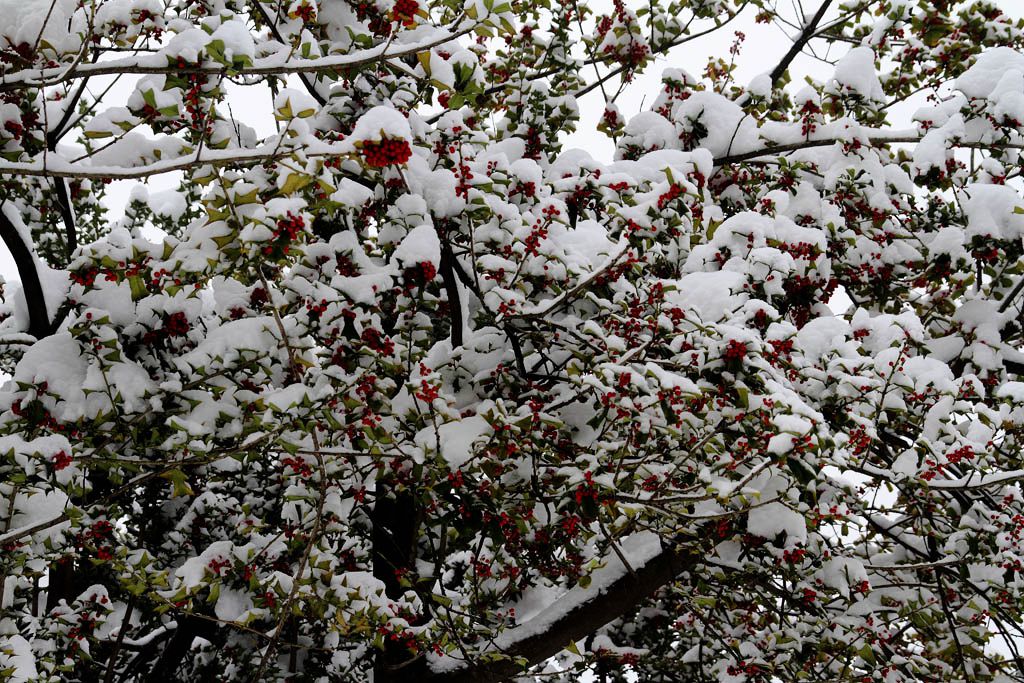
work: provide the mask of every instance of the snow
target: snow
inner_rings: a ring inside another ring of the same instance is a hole
[[[212,542],[202,553],[187,559],[174,573],[183,588],[189,590],[202,584],[208,572],[210,572],[209,565],[214,560],[223,561],[231,559],[234,546],[231,541],[224,540]]]
[[[11,634],[0,637],[0,670],[10,670],[8,674],[10,683],[20,683],[36,678],[38,674],[35,661],[35,657],[30,643],[20,634]]]
[[[218,598],[214,608],[215,616],[219,619],[230,622],[236,621],[246,613],[254,608],[254,604],[250,592],[238,590],[221,585]]]
[[[748,84],[747,89],[750,94],[757,97],[768,97],[771,93],[772,84],[770,74],[764,73],[753,78]]]
[[[868,574],[862,562],[854,558],[842,557],[834,557],[826,562],[821,571],[821,578],[826,585],[835,589],[847,597],[851,595],[851,587],[855,587],[863,581],[868,581]]]
[[[623,144],[639,145],[644,151],[655,149],[678,148],[678,136],[672,123],[656,112],[650,111],[643,111],[632,117],[626,125],[624,131]]]
[[[394,252],[394,258],[406,267],[421,262],[431,262],[437,267],[440,263],[441,257],[440,248],[440,241],[433,226],[428,224],[423,224],[412,229],[401,242]]]
[[[696,91],[689,98],[674,105],[672,118],[681,123],[677,125],[688,132],[693,132],[695,128],[691,122],[700,122],[707,132],[697,138],[697,145],[711,152],[714,157],[720,157],[736,151],[750,148],[758,145],[758,134],[756,122],[745,114],[739,105],[724,96],[708,91]]]
[[[172,189],[149,194],[146,201],[150,208],[156,216],[167,218],[176,221],[180,219],[187,209],[187,202],[185,197],[181,192]]]
[[[218,357],[224,365],[230,364],[247,350],[261,352],[276,346],[277,342],[275,335],[277,331],[275,320],[270,316],[259,316],[226,322],[210,331],[202,342],[192,351],[182,356],[179,361],[182,367],[203,367]]]
[[[330,69],[363,64],[395,55],[416,54],[446,41],[434,27],[423,26],[423,31],[409,30],[398,33],[399,40],[392,42],[384,41],[370,48],[353,50],[347,53],[307,58],[296,58],[288,48],[255,60],[250,72],[277,70],[287,63],[290,68],[301,67],[308,69]],[[75,73],[85,76],[98,72],[143,67],[166,68],[168,52],[160,51],[154,53],[100,61],[92,64],[78,64]],[[25,69],[4,78],[5,85],[61,76],[66,67],[61,66],[38,69]],[[22,3],[28,10],[17,15],[39,27],[42,23],[39,17],[45,16],[46,11],[39,12],[40,4],[49,7],[50,0],[3,0],[5,9]],[[55,21],[47,25],[47,38],[71,40],[71,48],[80,43],[74,34],[76,28],[85,29],[85,17],[76,15],[72,31],[68,36],[66,17],[62,26]],[[208,43],[210,36],[198,29],[204,36],[193,35],[179,42],[178,49],[196,52]],[[20,35],[30,36],[33,41],[39,29],[22,28]],[[60,0],[60,7],[69,7],[75,0]]]
[[[0,38],[5,46],[14,46],[24,43],[35,45],[42,38],[59,50],[75,51],[82,42],[76,31],[85,28],[83,18],[80,14],[72,20],[78,4],[76,0],[0,0]]]
[[[973,184],[964,189],[961,205],[968,222],[964,237],[967,241],[976,236],[1019,241],[1024,235],[1024,214],[1015,213],[1015,209],[1024,203],[1017,190],[1010,186]]]
[[[1002,322],[1012,316],[1012,310],[1000,313],[996,302],[982,299],[974,299],[966,302],[954,313],[953,320],[961,324],[963,331],[973,332],[974,340],[967,348],[975,364],[982,368],[995,370],[1002,368],[1002,362],[996,351],[1002,344],[1001,332]]]
[[[571,272],[588,272],[596,265],[607,259],[617,245],[609,237],[607,228],[598,221],[588,219],[578,221],[574,230],[559,223],[553,224],[549,229],[548,240],[555,246],[563,250],[562,261]]]
[[[828,84],[828,89],[841,94],[853,94],[868,100],[880,102],[886,99],[875,66],[875,54],[871,47],[861,46],[852,49],[837,62],[832,80]]]
[[[1005,382],[997,391],[996,394],[999,398],[1006,398],[1015,403],[1024,403],[1024,382],[1017,381]]]
[[[423,159],[414,155],[407,163],[406,177],[410,190],[422,196],[431,215],[440,218],[454,217],[460,214],[466,207],[466,200],[458,195],[456,191],[458,182],[454,174],[448,169],[431,169],[428,163]]]
[[[242,59],[251,62],[255,57],[255,44],[251,32],[245,22],[238,19],[233,19],[223,23],[214,32],[211,37],[211,41],[220,40],[224,45],[223,50],[226,60],[229,63]]]
[[[741,306],[740,294],[743,290],[745,279],[742,273],[726,271],[689,273],[673,283],[675,289],[666,293],[666,300],[673,306],[677,306],[685,310],[695,311],[703,321],[715,321],[723,319],[729,313]]]
[[[797,343],[809,359],[821,360],[824,355],[846,341],[851,326],[842,317],[824,316],[812,320],[803,326],[797,334]]]
[[[667,389],[679,388],[684,395],[691,395],[696,396],[700,394],[700,389],[693,381],[681,374],[667,371],[659,365],[652,363],[646,363],[645,368],[647,373],[656,378],[660,387]]]
[[[300,383],[296,383],[282,388],[268,390],[261,397],[265,403],[279,411],[286,411],[299,405],[310,397],[310,388]]]
[[[497,635],[494,639],[494,645],[499,650],[508,648],[525,639],[545,633],[549,628],[574,609],[597,599],[618,580],[627,574],[628,570],[615,554],[609,554],[604,567],[594,572],[589,586],[585,588],[577,585],[556,597],[549,588],[543,587],[536,589],[541,591],[548,606],[519,625]],[[621,554],[627,558],[633,570],[639,569],[662,552],[661,540],[656,533],[644,531],[618,541]],[[464,664],[456,659],[430,654],[428,658],[430,668],[437,672],[457,670]],[[519,602],[526,602],[532,599],[528,593]]]
[[[1012,48],[1000,46],[989,50],[979,55],[975,63],[956,79],[954,86],[969,98],[987,98],[996,88],[1007,73],[1013,71],[1024,72],[1024,53],[1018,52]]]
[[[33,252],[32,258],[43,292],[47,314],[51,319],[63,301],[69,285],[68,275],[65,271],[52,268]],[[13,203],[5,202],[0,205],[0,210],[14,227],[22,241],[31,248],[33,242],[29,228],[25,224],[20,213],[15,207]],[[20,330],[27,330],[29,325],[29,314],[24,295],[19,283],[18,291],[23,295],[9,297],[14,303],[14,315]]]
[[[332,202],[336,202],[350,208],[357,208],[362,206],[373,198],[373,191],[358,183],[348,178],[342,178],[338,184],[336,191],[332,194],[330,198]]]
[[[944,169],[950,142],[965,135],[964,120],[962,114],[956,114],[940,126],[930,129],[915,146],[913,156],[915,166],[920,173],[926,173],[932,168]]]
[[[811,421],[801,416],[788,414],[782,414],[772,417],[772,423],[781,431],[797,435],[805,435],[812,429],[813,425]]]
[[[894,461],[890,469],[897,480],[900,478],[911,478],[916,477],[920,469],[920,460],[918,454],[912,450],[907,450],[898,456]]]
[[[80,418],[84,413],[84,398],[83,388],[86,383],[87,371],[87,362],[80,352],[78,344],[68,333],[57,333],[41,340],[28,349],[16,367],[14,373],[14,381],[36,386],[46,382],[51,392],[65,399],[58,402],[51,412],[60,419],[70,421]]]
[[[157,393],[157,386],[143,367],[129,360],[123,360],[111,365],[103,371],[96,365],[89,365],[87,377],[81,389],[87,392],[97,392],[89,396],[91,409],[98,401],[102,401],[106,409],[112,409],[105,392],[109,390],[114,394],[114,400],[125,413],[148,412],[149,406],[148,396]]]
[[[453,66],[438,53],[437,50],[430,50],[427,63],[424,65],[426,73],[429,75],[431,81],[438,85],[442,90],[454,88],[456,82],[456,78]]]
[[[318,110],[319,106],[316,100],[306,91],[290,88],[283,88],[276,96],[274,100],[274,109],[282,119],[300,118],[310,116]]]
[[[440,454],[452,470],[460,468],[474,456],[474,446],[481,441],[481,437],[494,433],[489,421],[478,415],[474,415],[438,426],[436,432],[434,427],[428,427],[417,433],[415,441],[422,449],[434,451],[440,445]]]
[[[889,263],[900,283],[914,282],[914,270],[945,253],[952,257],[950,280],[972,275],[971,239],[1024,238],[1017,181],[930,193],[904,159],[871,149],[876,140],[909,133],[861,126],[826,112],[813,133],[740,107],[771,92],[770,76],[756,76],[744,96],[739,71],[729,98],[695,86],[680,72],[665,74],[681,85],[625,123],[616,154],[631,158],[605,164],[597,148],[524,158],[526,128],[537,125],[535,103],[556,99],[546,78],[506,94],[505,109],[468,126],[469,107],[431,117],[421,104],[412,75],[427,56],[433,77],[450,85],[469,69],[478,77],[488,43],[453,36],[419,18],[415,30],[397,30],[387,44],[364,51],[353,42],[362,27],[346,3],[322,3],[339,24],[314,35],[282,6],[282,42],[252,32],[228,8],[193,23],[184,15],[132,58],[114,53],[76,66],[83,79],[97,69],[165,67],[169,53],[202,57],[212,86],[225,71],[207,58],[252,60],[252,75],[231,76],[238,83],[265,83],[267,71],[317,68],[324,93],[340,78],[325,109],[293,79],[274,101],[285,132],[234,140],[228,120],[200,150],[181,147],[182,134],[116,106],[86,124],[101,145],[138,127],[91,159],[72,162],[63,149],[44,158],[8,155],[0,173],[107,174],[114,179],[178,171],[199,162],[223,168],[222,181],[198,186],[209,212],[184,229],[182,240],[149,245],[116,228],[105,242],[83,246],[75,266],[150,257],[150,266],[188,272],[200,287],[175,294],[132,291],[100,276],[95,292],[76,284],[82,306],[95,313],[86,325],[79,309],[68,320],[90,331],[74,340],[64,331],[30,347],[14,371],[4,408],[48,381],[46,401],[57,418],[87,430],[94,421],[102,450],[116,450],[109,428],[128,412],[179,430],[141,455],[158,459],[234,452],[188,477],[196,493],[164,501],[164,513],[179,522],[162,543],[150,546],[153,570],[171,574],[174,589],[213,591],[208,607],[223,622],[251,619],[257,594],[208,563],[238,558],[245,537],[277,568],[287,545],[280,522],[304,521],[306,536],[317,504],[329,515],[310,562],[309,598],[324,601],[337,624],[398,623],[401,605],[367,572],[349,571],[339,560],[350,549],[363,569],[373,557],[366,503],[354,493],[378,480],[373,462],[414,466],[413,478],[460,470],[475,483],[494,484],[493,511],[520,514],[521,493],[535,474],[554,500],[573,504],[573,487],[590,470],[602,487],[622,485],[644,499],[662,495],[638,484],[649,475],[670,483],[678,468],[691,466],[699,485],[650,502],[708,522],[727,516],[757,535],[805,545],[808,563],[776,569],[800,573],[794,587],[820,581],[856,601],[851,584],[866,577],[864,545],[831,543],[839,522],[808,528],[810,518],[841,499],[853,536],[864,530],[862,500],[836,482],[862,463],[870,487],[903,476],[924,487],[926,453],[949,455],[956,446],[979,445],[958,480],[950,470],[929,483],[937,500],[953,488],[1018,484],[1022,473],[1008,470],[993,449],[1024,415],[1024,383],[1000,384],[1002,363],[1015,352],[1000,339],[1005,322],[991,289],[1014,283],[986,277],[945,299],[913,284],[917,306],[896,292],[883,305],[856,279]],[[604,547],[598,524],[585,530],[579,546],[590,588],[541,570],[469,523],[452,540],[465,556],[445,558],[439,587],[470,615],[478,608],[477,593],[514,599],[518,624],[496,635],[499,648],[539,635],[576,607],[600,602],[626,565]],[[1024,108],[1024,62],[993,50],[983,55],[962,80],[962,92],[937,105],[936,126],[914,153],[918,170],[944,169],[956,146],[992,133],[988,115],[1014,117]],[[16,431],[0,447],[24,481],[16,495],[8,495],[13,530],[59,519],[90,469],[74,464],[51,473],[55,449],[72,445],[51,437],[29,441]],[[474,284],[457,284],[464,327],[464,348],[453,350],[446,325],[436,325],[438,282],[416,291],[403,287],[402,269],[426,261],[439,266],[447,230],[458,229],[458,259]],[[309,445],[309,431],[330,409],[350,430],[326,427],[332,477],[322,492],[289,468],[267,470],[242,456],[277,449],[276,438]],[[823,145],[792,155],[806,167],[791,188],[715,174],[715,156],[807,141]],[[326,244],[308,235],[276,266],[251,257],[286,212],[337,212],[348,228]],[[882,99],[869,36],[837,63],[824,91],[873,101]],[[850,312],[832,316],[820,300],[803,321],[803,309],[784,308],[792,276],[826,283],[836,276],[849,287]],[[868,469],[852,427],[886,422],[904,441],[890,470]],[[363,144],[398,137],[416,145],[404,168],[371,169],[354,157]],[[500,466],[481,455],[494,432],[490,422],[508,419],[511,440],[540,435],[549,421],[560,440],[502,453]],[[131,194],[160,217],[181,220],[194,195],[139,187]],[[191,329],[187,337],[138,344],[138,337],[165,313],[187,310]],[[169,76],[143,76],[129,101],[183,106]],[[908,236],[902,218],[929,197],[941,197],[943,225]],[[720,543],[717,552],[727,565],[767,560],[767,568],[782,550]],[[621,543],[635,568],[661,553],[654,533],[628,536]],[[44,531],[14,550],[42,571],[60,550],[38,542],[64,527]],[[722,428],[758,433],[760,450],[729,463],[731,445]],[[525,522],[538,540],[541,528],[556,529],[566,508],[534,501],[536,519]],[[634,533],[649,516],[629,500],[620,519],[607,519],[608,533]],[[936,529],[966,529],[978,511],[938,505]],[[361,348],[360,334],[373,327],[391,334],[397,351],[389,357]],[[26,632],[2,641],[15,655],[48,651],[47,636]],[[321,181],[332,202],[307,188],[272,199],[289,173]],[[731,339],[751,345],[742,366],[720,376],[722,347]],[[523,242],[549,209],[563,212],[547,227],[536,254],[522,258]],[[67,275],[40,268],[51,313],[64,294]],[[569,222],[565,202],[582,183],[594,185],[588,208]],[[4,74],[3,87],[44,77],[59,79],[65,66]],[[838,192],[858,209],[881,209],[891,216],[851,226]],[[90,334],[124,345],[101,365],[88,345]],[[684,190],[692,212],[657,208],[670,186]],[[641,469],[612,473],[603,463],[632,448]],[[311,363],[302,383],[288,384],[290,348]],[[275,314],[252,297],[260,275],[272,279]],[[459,126],[454,167],[431,149]],[[978,179],[1000,183],[1011,163],[984,160]],[[421,376],[441,388],[429,408],[414,397]],[[496,569],[480,586],[461,563],[483,561]],[[136,643],[175,627],[170,615],[146,626]],[[33,344],[13,328],[26,321],[23,301],[3,334]],[[111,21],[135,0],[111,0],[99,8]],[[803,486],[771,455],[816,475]],[[754,662],[771,637],[736,646]],[[468,198],[460,196],[461,162],[474,173]],[[528,386],[515,367],[524,365],[536,376],[533,392],[506,389]],[[812,243],[827,252],[816,258],[782,244]],[[20,120],[18,107],[0,105],[0,124]],[[597,634],[592,645],[615,651],[616,634]],[[443,524],[424,510],[423,533],[433,535]],[[261,582],[293,587],[287,568]],[[793,455],[795,438],[812,437],[813,451]],[[351,277],[333,259],[343,253],[358,265]],[[459,667],[458,658],[430,657],[434,668]],[[498,301],[515,303],[515,313],[494,318]],[[509,554],[522,584],[506,586]],[[4,585],[8,608],[26,586]],[[1002,401],[978,399],[965,390],[995,391]],[[197,549],[193,526],[200,520],[209,528]],[[118,545],[138,541],[118,522]],[[515,357],[511,336],[520,330],[523,356]],[[373,64],[400,75],[376,80]],[[791,353],[763,342],[794,341]],[[344,636],[332,632],[323,647],[334,648]],[[21,31],[24,16],[0,32]]]
[[[412,136],[409,123],[405,116],[396,110],[386,106],[375,106],[360,117],[349,139],[359,141],[379,141],[383,138],[406,140],[411,140]]]
[[[69,503],[69,498],[64,492],[56,490],[44,491],[37,489],[28,489],[20,492],[15,500],[14,508],[15,512],[10,521],[10,528],[13,533],[20,529],[25,529],[57,519],[64,513]],[[32,536],[33,541],[39,543],[59,538],[71,523],[63,521],[36,532]]]
[[[934,256],[948,255],[953,262],[970,257],[965,245],[965,232],[958,226],[945,226],[940,228],[928,244],[929,253]]]
[[[769,441],[765,450],[770,454],[777,455],[783,455],[793,450],[794,444],[793,436],[789,434],[775,434]]]
[[[785,545],[789,547],[807,542],[807,530],[804,516],[792,510],[780,502],[772,502],[756,508],[749,513],[748,517],[747,532],[768,539],[773,539],[780,534],[785,534]]]
[[[194,63],[198,61],[200,56],[204,51],[211,38],[210,34],[199,28],[189,28],[174,35],[163,50],[168,57],[178,57],[188,62]]]
[[[987,97],[992,104],[992,114],[997,121],[1009,120],[1024,121],[1024,73],[1019,69],[1013,68],[1004,73],[993,90]]]

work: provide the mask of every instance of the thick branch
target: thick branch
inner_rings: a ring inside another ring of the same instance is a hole
[[[714,159],[714,166],[720,166],[748,161],[761,157],[800,151],[806,149],[829,146],[843,141],[837,138],[829,137],[771,146],[725,156]],[[915,134],[888,134],[882,133],[878,135],[869,135],[870,142],[875,145],[903,143],[916,143],[921,141],[921,137]],[[961,146],[968,147],[974,146],[974,143],[961,143]]]
[[[289,157],[300,152],[305,158],[334,157],[351,152],[338,146],[325,144],[321,147],[298,150],[291,149],[277,150],[270,146],[253,149],[204,150],[185,156],[133,167],[105,166],[93,166],[63,162],[56,166],[48,166],[38,162],[0,162],[0,174],[104,180],[109,179],[120,180],[141,179],[183,170],[206,164],[217,167],[266,162]],[[844,141],[839,138],[828,137],[783,144],[769,144],[762,148],[723,156],[714,160],[714,165],[719,166],[818,147],[828,146]],[[920,136],[908,132],[876,130],[867,135],[873,145],[920,142]],[[997,149],[1022,149],[1024,145],[1015,143],[1003,144],[974,141],[957,141],[954,146],[962,148]],[[354,176],[347,177],[368,186],[366,181]]]
[[[382,484],[378,484],[378,490],[382,494],[377,496],[372,514],[373,560],[373,575],[384,584],[386,595],[392,599],[398,599],[406,592],[401,579],[414,570],[416,561],[416,542],[419,512],[415,496],[408,491],[396,491],[390,495],[382,491]],[[374,670],[374,680],[380,683],[396,683],[400,681],[419,680],[426,673],[425,660],[413,657],[401,643],[390,639],[385,639],[384,650],[377,653]]]
[[[56,179],[53,184],[57,197],[61,215],[65,228],[66,255],[69,262],[77,246],[77,231],[74,213],[65,179]],[[82,80],[78,87],[66,103],[63,115],[54,127],[46,134],[46,142],[49,152],[55,152],[58,143],[68,129],[67,127],[88,84],[89,78]]]
[[[61,161],[58,166],[48,165],[41,160],[37,162],[18,162],[0,163],[0,174],[61,178],[129,180],[143,179],[172,172],[188,170],[203,165],[218,167],[230,166],[234,164],[261,163],[287,158],[300,152],[305,158],[337,156],[351,152],[337,145],[326,145],[313,149],[280,149],[275,145],[266,145],[253,149],[238,149],[216,150],[206,148],[185,156],[133,167],[111,166],[93,166]]]
[[[9,218],[4,213],[0,205],[0,235],[15,261],[22,284],[22,292],[29,316],[29,325],[28,332],[36,338],[43,338],[51,333],[51,323],[47,312],[43,290],[33,253]]]
[[[588,601],[568,610],[543,631],[527,636],[505,649],[504,654],[511,658],[521,658],[526,667],[511,660],[475,664],[452,672],[433,674],[421,680],[440,683],[493,683],[518,675],[527,667],[541,663],[560,652],[571,643],[579,640],[618,618],[632,613],[640,603],[674,580],[682,573],[697,566],[700,555],[684,553],[676,549],[663,551],[633,573],[626,573]]]
[[[57,177],[54,181],[54,186],[62,219],[65,227],[65,242],[66,258],[70,261],[74,252],[77,247],[77,232],[74,214],[71,203],[70,197],[68,192],[66,179]]]
[[[832,2],[832,0],[824,0],[815,15],[805,27],[790,49],[772,71],[770,75],[773,88],[777,86],[780,80],[787,70],[792,62],[816,32],[818,26]]]
[[[170,640],[166,645],[152,668],[144,679],[148,683],[159,683],[172,679],[191,649],[192,644],[196,637],[201,637],[207,640],[212,640],[217,630],[215,624],[193,616],[182,616]]]
[[[450,235],[446,233],[441,242],[441,253],[440,272],[448,300],[449,316],[451,328],[450,337],[452,348],[457,349],[463,345],[463,331],[464,323],[462,315],[462,306],[454,269],[454,263],[455,259],[450,242]]]
[[[0,80],[0,92],[31,87],[46,87],[85,77],[127,74],[135,75],[156,74],[180,75],[193,74],[256,76],[283,75],[328,72],[365,67],[386,60],[411,56],[451,41],[474,30],[478,26],[475,22],[441,37],[405,45],[400,49],[389,51],[390,42],[349,54],[307,59],[303,58],[281,61],[273,57],[259,59],[251,66],[229,68],[225,65],[213,63],[179,67],[175,64],[168,64],[166,56],[157,55],[83,64],[71,67],[59,67],[20,72]]]

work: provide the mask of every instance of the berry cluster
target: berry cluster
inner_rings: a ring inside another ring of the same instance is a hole
[[[384,138],[378,142],[372,141],[364,141],[362,147],[363,156],[366,164],[371,167],[381,168],[393,165],[403,165],[408,161],[412,154],[411,148],[407,140],[388,138]]]
[[[374,35],[381,36],[389,35],[391,31],[391,27],[386,18],[377,8],[375,3],[371,2],[359,2],[357,3],[349,2],[355,9],[358,21],[367,22],[370,30]]]
[[[404,26],[408,27],[414,24],[416,15],[419,10],[419,3],[415,0],[397,0],[392,10],[393,19],[399,22]]]
[[[73,457],[63,450],[62,450],[54,455],[52,463],[54,471],[59,471],[64,469],[70,465],[73,461]]]
[[[423,261],[407,268],[403,272],[403,278],[406,292],[410,292],[417,287],[422,287],[434,280],[437,274],[437,270],[433,263],[429,261]]]
[[[274,239],[284,242],[289,242],[294,241],[305,226],[304,220],[302,216],[296,216],[288,212],[285,217],[277,221],[276,228],[273,233]]]
[[[14,121],[6,121],[4,124],[4,130],[8,132],[14,139],[20,139],[24,131],[24,128],[21,123]]]
[[[161,342],[165,339],[185,336],[189,332],[191,327],[185,312],[176,312],[164,316],[162,323],[162,327],[146,332],[143,338],[143,343],[148,346],[152,346]]]
[[[76,539],[76,545],[80,549],[85,550],[91,547],[95,548],[95,555],[97,559],[106,561],[113,558],[113,551],[110,544],[113,539],[113,524],[105,519],[98,519],[89,528],[79,533]]]
[[[295,8],[288,13],[291,18],[300,18],[305,25],[315,21],[317,12],[316,7],[308,3],[302,3],[299,7]]]
[[[288,212],[284,218],[279,219],[273,232],[273,241],[262,248],[263,253],[268,256],[280,257],[289,253],[291,244],[296,240],[305,227],[304,217]]]
[[[723,354],[723,356],[727,363],[734,364],[740,364],[746,356],[748,352],[747,344],[736,340],[730,340]]]
[[[363,332],[361,336],[362,341],[373,351],[386,355],[390,355],[394,352],[395,348],[394,342],[388,336],[383,334],[378,330],[374,328],[366,328]]]
[[[163,329],[167,337],[177,337],[186,335],[190,329],[190,324],[184,312],[176,312],[165,317]]]
[[[336,258],[336,269],[338,274],[344,277],[354,277],[360,275],[360,269],[352,260],[348,255],[342,254],[338,254]]]
[[[668,191],[660,195],[657,202],[658,209],[663,210],[674,200],[683,194],[684,194],[684,190],[680,185],[673,183],[670,187]]]

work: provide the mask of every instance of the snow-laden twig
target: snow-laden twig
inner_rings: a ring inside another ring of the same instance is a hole
[[[392,51],[387,51],[388,43],[343,55],[331,55],[323,57],[282,59],[272,56],[255,60],[251,66],[229,68],[222,64],[212,63],[180,67],[163,54],[152,54],[87,64],[76,63],[70,67],[55,67],[21,71],[0,79],[0,92],[29,87],[47,87],[85,77],[127,74],[141,75],[152,74],[233,74],[243,76],[261,76],[318,73],[357,68],[382,61],[411,56],[449,42],[469,33],[478,26],[475,21],[447,31],[441,36],[408,44]]]

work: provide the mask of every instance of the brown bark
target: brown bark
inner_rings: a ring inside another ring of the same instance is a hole
[[[574,642],[580,640],[617,618],[631,614],[642,602],[686,572],[698,565],[700,556],[698,552],[684,552],[678,549],[666,549],[632,574],[627,573],[588,601],[569,610],[543,632],[529,635],[505,650],[504,654],[511,659],[494,662],[474,664],[452,672],[431,674],[415,680],[440,683],[494,683],[520,674],[527,668],[541,663],[557,654]]]

